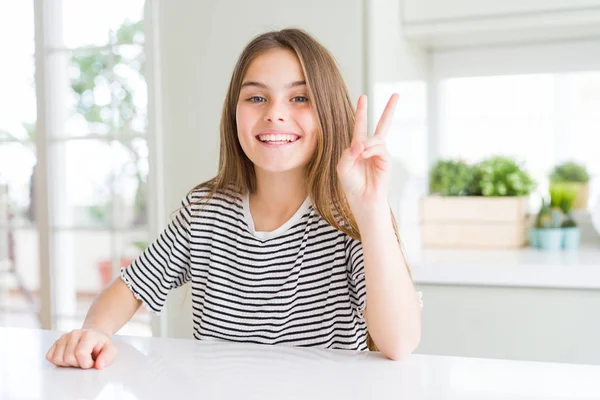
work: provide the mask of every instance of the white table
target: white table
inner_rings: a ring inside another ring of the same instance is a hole
[[[112,365],[103,370],[88,370],[57,368],[46,361],[44,355],[54,340],[60,336],[60,332],[0,327],[0,399],[169,399],[345,399],[548,399],[552,398],[579,399],[600,399],[600,366],[573,365],[413,355],[403,361],[396,362],[387,360],[377,353],[362,353],[213,342],[201,342],[189,340],[116,336],[119,355]]]

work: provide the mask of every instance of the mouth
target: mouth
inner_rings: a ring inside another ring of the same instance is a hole
[[[282,146],[291,144],[296,142],[302,138],[300,136],[292,133],[273,133],[269,132],[267,133],[263,133],[256,135],[256,139],[263,144],[269,146]]]

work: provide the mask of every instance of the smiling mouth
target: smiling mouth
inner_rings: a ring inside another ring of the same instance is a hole
[[[264,144],[269,145],[282,145],[294,143],[300,139],[299,135],[293,134],[260,134],[256,136],[257,140]]]

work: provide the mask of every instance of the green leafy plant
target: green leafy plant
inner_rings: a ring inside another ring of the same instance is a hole
[[[577,193],[577,188],[571,183],[553,183],[550,187],[550,201],[552,209],[559,210],[562,214],[563,218],[561,226],[565,228],[577,226],[573,218],[571,213]]]
[[[429,188],[431,194],[438,194],[444,196],[463,196],[468,194],[468,189],[473,179],[473,168],[463,161],[447,160],[439,160],[430,172]]]
[[[570,182],[587,183],[590,178],[589,174],[585,166],[574,162],[565,162],[555,166],[550,175],[550,179],[551,183],[559,183]]]
[[[535,189],[536,185],[530,175],[513,159],[509,157],[499,156],[494,156],[481,162],[474,167],[474,179],[468,189],[469,195],[496,196],[524,196],[528,195]]]

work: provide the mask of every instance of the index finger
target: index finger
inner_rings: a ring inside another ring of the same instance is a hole
[[[398,94],[394,93],[390,98],[377,125],[374,135],[385,137],[387,133],[392,122],[393,117],[396,106],[398,102],[399,96]]]
[[[352,140],[352,144],[365,140],[368,136],[367,131],[367,99],[366,95],[361,95],[358,100],[357,107],[355,115],[355,119],[354,130]]]

